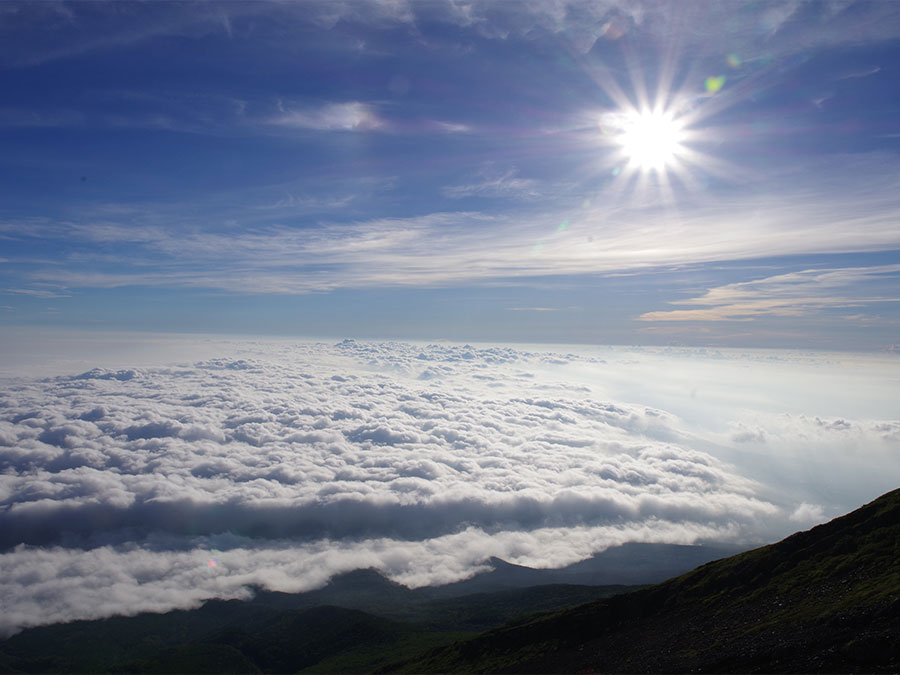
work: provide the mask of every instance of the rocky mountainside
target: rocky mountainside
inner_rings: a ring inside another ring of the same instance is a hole
[[[893,491],[845,516],[770,545],[707,564],[661,584],[493,630],[468,640],[430,651],[424,658],[388,666],[388,671],[433,672],[898,672],[900,661],[900,490]]]

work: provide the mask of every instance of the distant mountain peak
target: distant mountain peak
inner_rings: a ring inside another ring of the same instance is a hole
[[[328,582],[327,587],[335,588],[340,587],[340,588],[363,587],[369,589],[373,587],[402,587],[402,585],[389,579],[380,571],[374,568],[362,568],[340,573],[331,577]]]
[[[524,567],[504,560],[498,557],[492,556],[486,561],[495,569],[502,569],[506,568],[509,569],[514,568],[523,569]]]

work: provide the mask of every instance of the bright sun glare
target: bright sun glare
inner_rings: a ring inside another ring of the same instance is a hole
[[[683,136],[683,125],[671,114],[663,111],[635,110],[627,113],[621,123],[620,132],[617,136],[616,140],[631,165],[642,171],[656,170],[661,171],[672,165],[684,148],[682,144]]]

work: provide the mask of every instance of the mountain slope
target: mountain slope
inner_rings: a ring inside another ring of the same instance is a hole
[[[720,672],[875,672],[900,670],[900,495],[898,489],[847,515],[777,543],[707,564],[662,584],[535,619],[523,625],[498,629],[464,642],[430,652],[425,658],[389,668],[414,672],[682,672],[698,670]]]
[[[251,602],[211,600],[198,609],[50,625],[28,629],[0,643],[0,673],[83,672],[87,673],[268,672],[365,672],[402,658],[410,658],[433,646],[448,644],[531,613],[575,606],[623,591],[628,587],[556,585],[446,598],[431,598],[429,589],[410,590],[370,570],[359,570],[335,577],[324,589],[300,594],[261,592]]]

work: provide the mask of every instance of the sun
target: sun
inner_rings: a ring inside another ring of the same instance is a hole
[[[619,121],[615,140],[631,167],[644,172],[653,171],[662,172],[673,165],[685,150],[683,143],[685,136],[684,125],[672,113],[660,110],[635,110],[623,113]]]
[[[743,168],[722,157],[709,154],[706,149],[726,141],[727,127],[710,127],[706,121],[733,102],[720,93],[725,80],[716,80],[714,87],[708,84],[704,93],[697,92],[689,82],[674,88],[674,70],[663,68],[655,87],[648,87],[636,64],[631,70],[631,87],[622,86],[609,73],[599,72],[596,81],[608,102],[604,107],[586,111],[583,129],[589,133],[585,137],[599,152],[591,157],[590,181],[596,180],[604,199],[631,200],[645,204],[674,204],[686,195],[707,190],[712,177],[729,181],[746,174]]]
[[[691,97],[664,88],[654,97],[647,96],[645,92],[631,100],[620,90],[610,86],[611,97],[618,106],[600,113],[598,123],[600,135],[595,137],[602,151],[596,166],[603,171],[609,171],[613,178],[606,183],[607,197],[621,198],[627,195],[646,204],[658,198],[667,203],[674,203],[682,190],[692,191],[704,188],[697,172],[718,174],[723,166],[721,162],[698,149],[696,144],[709,141],[709,133],[699,134],[696,125],[702,117],[702,111]]]

